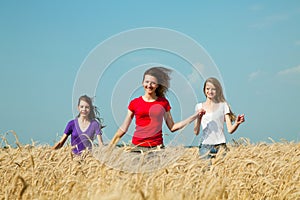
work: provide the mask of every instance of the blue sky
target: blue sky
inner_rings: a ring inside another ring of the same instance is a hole
[[[173,1],[115,1],[62,1],[0,1],[0,83],[1,99],[0,134],[4,135],[8,130],[14,130],[22,143],[52,144],[62,135],[67,122],[73,118],[73,96],[74,86],[82,68],[89,55],[104,43],[114,37],[128,31],[148,27],[155,27],[176,32],[190,38],[202,47],[217,67],[223,80],[226,97],[235,113],[245,113],[246,121],[233,136],[226,133],[228,139],[249,138],[251,142],[270,142],[269,137],[277,141],[281,139],[298,142],[300,138],[299,108],[300,92],[300,2],[296,1],[245,1],[237,3],[233,1],[220,1],[216,3],[201,1],[186,1],[177,3]],[[183,78],[191,79],[192,69],[183,59],[169,52],[150,49],[141,49],[121,56],[110,64],[95,90],[95,104],[99,107],[107,127],[104,129],[106,141],[110,140],[122,118],[126,113],[126,105],[130,99],[143,94],[141,88],[136,87],[133,92],[122,89],[121,85],[140,84],[142,77],[142,69],[152,63],[162,64],[174,69],[169,96],[173,117],[177,121],[192,112],[196,103],[205,100],[201,90],[204,79],[196,79],[190,87],[196,92],[196,98],[188,96],[182,97],[179,93],[182,82],[191,82]],[[194,138],[190,126],[177,134],[186,140],[185,144],[197,145],[198,137]],[[129,133],[122,139],[127,143],[131,138]],[[166,142],[170,136],[177,137],[166,131]],[[112,52],[126,44],[120,43],[120,46],[115,46]],[[186,65],[185,71],[179,68]],[[14,141],[9,134],[8,139]],[[183,77],[181,82],[176,81]]]

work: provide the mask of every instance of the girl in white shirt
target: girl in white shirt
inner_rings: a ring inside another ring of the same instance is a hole
[[[200,129],[200,123],[203,131],[200,142],[199,151],[200,156],[206,156],[206,158],[213,158],[222,146],[226,150],[227,150],[225,137],[224,132],[224,122],[226,122],[227,129],[229,133],[235,132],[241,123],[245,122],[244,114],[236,116],[232,112],[229,107],[227,103],[223,94],[222,87],[219,81],[215,78],[211,77],[205,81],[203,91],[206,97],[206,101],[202,103],[198,103],[195,108],[198,112],[202,113],[195,121],[194,129],[194,133],[198,136]]]

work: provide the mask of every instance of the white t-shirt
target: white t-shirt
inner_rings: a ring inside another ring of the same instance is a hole
[[[219,107],[213,112],[206,112],[203,116],[201,122],[201,124],[203,132],[201,135],[201,140],[200,140],[202,144],[206,144],[213,145],[217,144],[226,143],[226,137],[225,139],[224,129],[225,115],[229,113],[230,113],[229,107],[228,106],[226,102],[217,103],[219,104]],[[202,108],[202,103],[198,103],[195,107],[196,111]]]

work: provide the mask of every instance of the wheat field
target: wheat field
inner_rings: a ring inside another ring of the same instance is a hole
[[[221,154],[211,161],[199,159],[197,148],[170,147],[154,153],[129,153],[125,147],[117,147],[113,149],[95,147],[92,153],[85,152],[80,156],[74,156],[71,152],[71,147],[67,145],[59,150],[51,150],[51,146],[22,145],[17,141],[17,146],[13,148],[6,144],[5,148],[0,149],[0,166],[1,180],[0,199],[104,199],[192,199],[300,199],[300,143],[289,142],[252,144],[244,139],[240,142],[229,145],[230,150],[224,158]]]

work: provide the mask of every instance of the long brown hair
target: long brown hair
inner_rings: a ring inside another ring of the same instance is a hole
[[[156,78],[158,82],[159,87],[155,90],[157,98],[158,97],[165,97],[166,92],[167,92],[170,85],[170,78],[169,74],[173,71],[172,70],[162,67],[153,67],[145,71],[143,78],[143,82],[146,75],[148,75],[152,76]]]
[[[230,111],[229,115],[232,122],[235,121],[236,117],[236,116],[232,111],[224,96],[222,87],[220,83],[216,78],[212,77],[211,77],[207,79],[204,84],[203,89],[204,95],[206,96],[205,90],[206,86],[206,85],[208,82],[214,85],[216,89],[216,94],[215,101],[218,103],[222,102],[226,102],[228,106]]]
[[[97,107],[93,105],[92,100],[93,99],[86,95],[84,95],[80,97],[78,101],[78,106],[80,105],[80,101],[84,101],[84,102],[88,103],[88,104],[90,108],[90,112],[88,116],[89,120],[94,120],[99,121],[97,122],[101,125],[101,129],[102,128],[106,127],[102,125],[102,123],[103,119],[101,118],[100,117],[100,113]],[[77,117],[81,116],[80,115],[80,113],[79,113]]]

